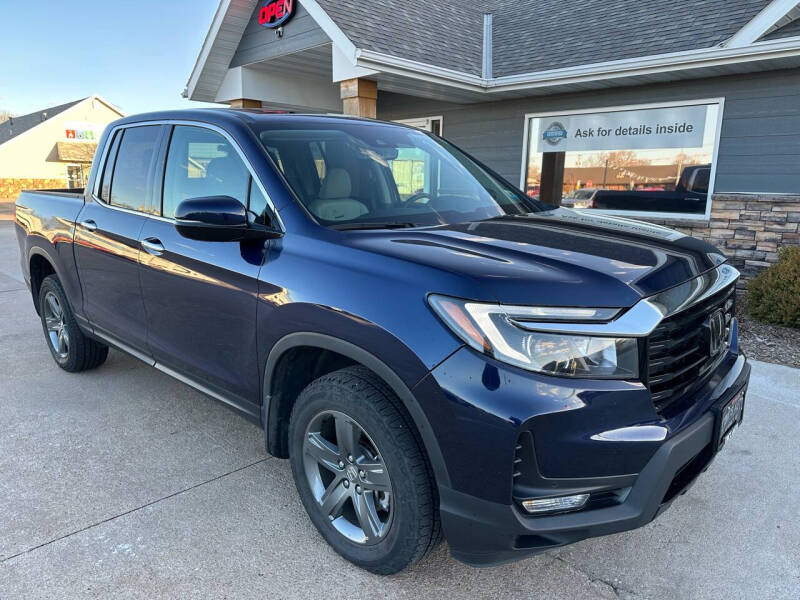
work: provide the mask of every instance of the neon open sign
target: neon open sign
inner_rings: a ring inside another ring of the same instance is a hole
[[[291,19],[295,11],[295,7],[297,0],[270,0],[263,5],[259,11],[258,17],[260,25],[269,28],[276,28],[282,26]]]

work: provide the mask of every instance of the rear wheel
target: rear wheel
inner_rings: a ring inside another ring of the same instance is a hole
[[[94,368],[105,362],[109,347],[85,336],[78,326],[57,275],[50,275],[43,280],[39,293],[39,311],[44,332],[51,354],[58,365],[63,369],[70,372],[77,372]]]
[[[318,378],[301,393],[295,405],[290,422],[290,459],[295,480],[301,499],[314,525],[337,552],[360,567],[381,574],[395,573],[418,561],[440,539],[433,480],[421,447],[391,391],[368,369],[356,365]]]

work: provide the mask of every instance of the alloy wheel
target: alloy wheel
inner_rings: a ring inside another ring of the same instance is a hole
[[[69,346],[70,342],[68,333],[65,322],[64,310],[58,297],[54,292],[47,292],[44,298],[44,304],[43,309],[46,328],[49,339],[54,352],[59,359],[65,359],[69,354]]]
[[[303,445],[303,460],[305,474],[313,496],[322,511],[336,530],[352,542],[365,545],[376,544],[386,537],[392,523],[394,502],[391,482],[379,450],[365,430],[352,418],[338,411],[324,411],[313,418],[306,430]]]

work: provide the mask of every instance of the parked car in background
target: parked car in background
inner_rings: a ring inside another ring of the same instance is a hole
[[[661,190],[655,191],[643,189],[627,191],[599,190],[592,197],[591,208],[606,210],[627,210],[644,212],[702,214],[706,212],[710,175],[710,165],[693,165],[684,168],[674,190]]]
[[[676,187],[676,191],[682,191],[704,195],[708,193],[709,189],[711,170],[711,164],[704,165],[694,165],[686,167],[682,170],[680,179]]]
[[[595,194],[599,190],[595,188],[585,188],[574,190],[562,198],[562,205],[566,207],[575,208],[591,208],[593,199]]]
[[[533,200],[445,140],[410,127],[334,116],[270,115],[245,111],[205,109],[133,116],[114,122],[102,137],[86,190],[24,192],[16,202],[16,225],[23,270],[52,358],[71,373],[101,366],[111,345],[231,406],[264,428],[266,450],[290,461],[300,498],[318,531],[344,558],[376,573],[394,573],[416,562],[445,535],[454,557],[476,566],[513,560],[576,541],[642,526],[664,511],[708,467],[742,417],[750,367],[739,349],[734,308],[737,272],[713,246],[663,227],[547,206]],[[412,154],[425,169],[393,169],[394,161]],[[401,197],[412,181],[416,194]]]

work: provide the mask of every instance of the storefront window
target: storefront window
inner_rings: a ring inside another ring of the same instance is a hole
[[[588,112],[528,116],[527,168],[524,177],[525,190],[532,197],[570,207],[633,214],[675,216],[673,215],[707,216],[714,170],[721,108],[719,101],[692,104],[652,106],[630,109],[611,108]]]

